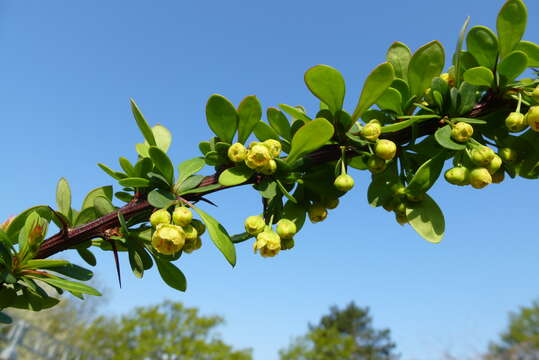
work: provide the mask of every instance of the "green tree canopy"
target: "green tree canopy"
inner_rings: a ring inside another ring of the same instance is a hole
[[[342,310],[335,306],[330,308],[330,313],[322,317],[318,325],[309,325],[309,330],[307,334],[298,338],[287,348],[279,352],[281,360],[334,360],[338,359],[357,360],[389,360],[398,358],[393,349],[397,346],[391,339],[389,329],[376,330],[372,324],[372,318],[369,314],[369,308],[360,308],[353,301]]]

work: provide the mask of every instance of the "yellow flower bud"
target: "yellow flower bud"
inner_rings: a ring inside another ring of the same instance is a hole
[[[520,132],[524,130],[528,125],[525,117],[524,114],[523,114],[516,112],[511,112],[505,120],[505,124],[509,131],[512,132]]]
[[[169,224],[158,224],[157,227],[152,236],[152,245],[156,251],[162,254],[167,255],[171,255],[176,253],[182,249],[185,243],[185,234],[183,230],[180,226]]]
[[[231,145],[228,150],[228,157],[231,161],[236,162],[240,162],[244,161],[247,155],[247,150],[242,143],[236,143],[232,145]]]
[[[319,203],[315,203],[310,206],[308,210],[308,215],[311,222],[314,223],[320,222],[324,220],[327,216],[327,210]]]
[[[334,184],[334,185],[339,191],[346,192],[352,189],[354,185],[354,181],[352,177],[350,175],[346,174],[341,174],[335,179]]]
[[[205,233],[206,229],[206,228],[205,224],[201,221],[197,219],[193,219],[191,222],[191,225],[197,230],[198,236],[200,236]]]
[[[459,142],[465,142],[469,140],[472,136],[473,134],[473,129],[472,125],[469,124],[464,122],[458,122],[451,130],[451,138],[456,141]]]
[[[362,137],[364,137],[366,140],[375,141],[377,140],[381,133],[382,128],[380,122],[377,120],[372,120],[368,123],[362,128],[360,133]]]
[[[202,242],[200,237],[197,238],[189,241],[188,242],[187,240],[182,250],[187,253],[191,253],[196,250],[200,249],[202,245]]]
[[[197,231],[195,227],[190,224],[189,225],[183,226],[182,227],[182,228],[185,234],[186,241],[190,241],[194,240],[199,236]]]
[[[501,168],[493,174],[492,175],[492,183],[498,184],[502,182],[503,181],[505,176],[505,172],[503,168]]]
[[[332,199],[324,199],[323,204],[324,207],[328,209],[335,209],[339,204],[339,200],[338,198],[334,198]]]
[[[474,148],[471,153],[471,160],[478,166],[482,167],[487,166],[495,155],[494,151],[490,148],[486,146],[480,146],[475,148]]]
[[[275,173],[277,169],[277,164],[275,160],[271,159],[270,159],[266,165],[258,170],[261,173],[265,175],[271,175]]]
[[[479,189],[483,188],[488,185],[492,183],[492,179],[491,175],[487,169],[485,168],[474,168],[470,173],[470,183],[474,188]]]
[[[171,218],[171,216],[169,212],[165,209],[159,209],[151,214],[150,218],[150,222],[153,227],[155,227],[160,224],[170,224]]]
[[[531,95],[531,96],[537,104],[538,102],[539,104],[539,86],[537,86],[533,91]]]
[[[455,167],[450,169],[445,172],[445,179],[451,184],[461,186],[467,185],[471,182],[469,182],[469,178],[470,172],[468,168],[461,166],[457,167]]]
[[[266,226],[265,221],[262,216],[250,216],[245,220],[245,224],[244,222],[246,232],[252,235],[257,235],[263,231],[265,227]]]
[[[296,234],[297,230],[297,228],[294,222],[290,220],[286,219],[281,219],[277,224],[276,231],[280,238],[283,239],[290,239]]]
[[[385,160],[377,156],[371,156],[368,160],[367,162],[367,166],[371,173],[376,174],[382,172],[386,169],[386,164]]]
[[[173,222],[177,225],[182,226],[186,226],[190,224],[192,220],[193,216],[192,212],[186,207],[182,206],[176,208],[173,213]]]
[[[269,139],[265,141],[262,144],[268,148],[271,157],[274,158],[279,156],[281,152],[282,147],[281,143],[277,140],[273,139]]]
[[[395,213],[396,219],[397,222],[402,226],[408,223],[408,220],[406,214],[400,213]]]
[[[265,167],[271,158],[268,148],[266,146],[259,144],[255,144],[249,151],[246,158],[245,163],[249,168],[254,169]]]
[[[496,155],[495,155],[487,167],[488,170],[491,175],[497,172],[500,168],[502,164],[502,160],[500,156]]]
[[[532,129],[534,131],[539,132],[539,106],[534,106],[529,109],[527,114],[526,117],[528,124]]]
[[[390,160],[394,158],[396,154],[397,149],[396,145],[393,141],[385,139],[382,139],[377,141],[374,151],[376,155],[377,156],[382,159],[386,160]]]
[[[257,235],[257,239],[253,246],[255,254],[258,250],[263,257],[272,257],[279,253],[281,249],[281,240],[278,234],[268,228]]]

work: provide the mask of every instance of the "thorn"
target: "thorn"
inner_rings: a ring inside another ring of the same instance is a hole
[[[200,197],[199,200],[210,204],[216,207],[218,207],[215,203],[203,197]]]
[[[113,251],[114,258],[115,262],[118,279],[120,288],[122,287],[121,276],[119,260],[117,248],[115,242],[107,238],[106,240],[111,244]]]

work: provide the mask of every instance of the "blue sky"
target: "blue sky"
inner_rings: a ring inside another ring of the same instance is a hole
[[[116,168],[119,155],[135,160],[134,144],[142,141],[129,110],[128,97],[134,97],[150,122],[166,125],[175,135],[170,154],[176,163],[198,155],[197,144],[211,136],[204,117],[205,100],[215,92],[226,96],[236,104],[246,95],[256,94],[265,108],[282,103],[304,105],[313,112],[318,104],[303,84],[303,72],[312,65],[323,63],[338,68],[347,80],[347,109],[354,107],[364,79],[373,67],[384,61],[385,50],[395,40],[404,42],[414,49],[435,38],[445,44],[447,55],[453,52],[459,29],[468,14],[473,23],[494,27],[496,14],[504,1],[432,1],[428,0],[369,2],[354,1],[190,2],[168,1],[6,1],[0,2],[0,113],[2,134],[3,174],[0,219],[36,204],[53,204],[56,182],[61,175],[69,179],[78,206],[87,190],[113,182],[94,165],[100,161]],[[365,199],[370,176],[364,172],[353,174],[357,185],[323,224],[307,225],[297,238],[295,249],[270,260],[252,255],[251,244],[238,245],[238,265],[232,270],[208,240],[200,252],[182,258],[179,264],[188,277],[189,290],[182,294],[166,288],[153,269],[142,281],[131,275],[123,257],[124,287],[118,290],[111,254],[98,257],[97,278],[110,289],[110,300],[103,312],[118,314],[137,306],[173,299],[200,308],[203,313],[224,315],[228,323],[221,329],[224,339],[238,347],[253,347],[256,360],[277,359],[277,350],[287,345],[292,337],[305,333],[307,322],[316,322],[331,304],[343,305],[352,300],[362,306],[370,306],[376,327],[390,327],[404,360],[437,360],[445,350],[462,356],[477,353],[506,325],[507,313],[539,296],[537,250],[537,186],[530,181],[512,180],[481,190],[451,186],[441,180],[430,192],[446,213],[447,233],[444,242],[434,246],[419,238],[409,227],[400,227],[386,211],[370,208]],[[211,196],[220,208],[206,208],[233,233],[241,231],[244,217],[259,212],[257,194],[249,188],[238,188]],[[539,3],[527,0],[530,16],[526,38],[537,42]]]

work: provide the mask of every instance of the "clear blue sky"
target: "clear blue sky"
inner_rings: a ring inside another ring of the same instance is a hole
[[[493,27],[502,0],[406,1],[216,1],[212,2],[156,1],[6,1],[0,3],[0,112],[2,135],[3,173],[1,190],[0,219],[36,204],[53,204],[56,180],[63,175],[70,181],[78,206],[88,189],[113,183],[95,164],[101,161],[116,168],[119,155],[135,160],[134,144],[142,140],[130,113],[128,98],[134,97],[151,123],[164,123],[175,135],[170,152],[176,163],[198,155],[197,143],[211,136],[203,115],[205,102],[212,93],[221,93],[237,104],[245,95],[256,94],[266,108],[281,103],[302,104],[312,111],[318,104],[303,84],[303,71],[319,62],[338,68],[348,81],[347,109],[355,105],[364,78],[374,66],[384,61],[385,51],[392,41],[400,40],[414,49],[433,39],[441,40],[451,54],[465,16],[472,15],[472,23]],[[323,224],[307,225],[296,240],[296,248],[271,260],[252,255],[251,244],[238,245],[238,266],[232,270],[208,240],[200,252],[182,258],[180,264],[190,283],[186,294],[167,289],[153,270],[139,281],[131,274],[123,257],[124,289],[118,289],[111,254],[98,257],[97,277],[112,291],[106,313],[120,314],[137,305],[153,304],[167,298],[225,316],[228,324],[221,329],[224,339],[238,347],[254,347],[256,360],[277,359],[277,349],[287,345],[292,337],[304,333],[308,321],[315,322],[333,304],[343,305],[352,300],[363,306],[370,305],[376,327],[390,327],[404,360],[433,360],[447,350],[461,355],[479,352],[505,326],[508,312],[539,297],[537,251],[537,184],[517,179],[479,191],[451,186],[442,181],[431,190],[446,214],[447,232],[443,243],[434,246],[419,238],[410,228],[397,225],[390,213],[368,207],[366,196],[369,174],[355,173],[357,185]],[[233,232],[240,232],[244,217],[258,212],[259,199],[252,189],[242,188],[216,194],[210,198],[221,206],[207,209]],[[539,3],[528,0],[530,18],[526,38],[538,42]]]

